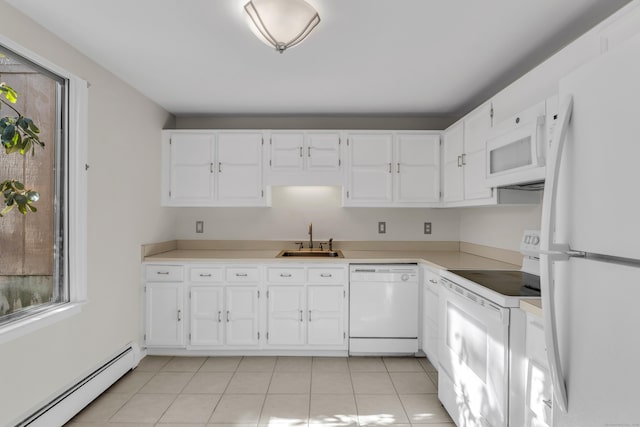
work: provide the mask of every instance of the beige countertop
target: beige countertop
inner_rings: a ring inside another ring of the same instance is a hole
[[[427,263],[437,268],[450,269],[502,269],[509,270],[520,269],[517,265],[461,251],[411,251],[389,250],[350,250],[342,249],[345,258],[329,258],[325,259],[309,258],[275,258],[280,250],[272,249],[248,250],[204,249],[175,249],[143,257],[144,262],[190,262],[199,263],[209,262],[242,263],[267,262],[290,263],[410,263]]]
[[[543,316],[542,305],[541,299],[524,299],[520,301],[520,308],[525,311],[541,317]]]

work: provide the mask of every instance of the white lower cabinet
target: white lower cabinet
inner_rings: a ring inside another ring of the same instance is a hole
[[[525,380],[526,387],[525,402],[525,427],[547,427],[551,425],[552,387],[546,352],[543,322],[542,318],[527,312],[526,337],[526,352],[525,350],[527,364]]]
[[[346,294],[346,267],[294,267],[267,269],[270,282],[267,286],[267,345],[272,348],[284,348],[338,350],[347,350],[346,328],[347,314]]]
[[[231,285],[218,286],[196,285],[190,287],[190,320],[189,347],[243,346],[257,346],[259,341],[258,317],[259,315],[258,302],[259,286]]]
[[[257,347],[259,343],[259,301],[260,291],[259,286],[260,268],[256,266],[235,266],[205,267],[199,266],[190,268],[190,280],[188,292],[189,302],[189,333],[188,348],[198,349],[217,348],[236,348]]]
[[[327,266],[323,265],[289,264],[285,266],[276,263],[264,265],[179,265],[146,264],[145,269],[145,343],[149,354],[185,355],[192,354],[284,354],[295,352],[309,355],[313,351],[320,351],[324,354],[346,354],[349,345],[346,335],[348,285],[347,264]]]
[[[268,315],[267,344],[272,345],[297,346],[304,345],[306,341],[305,296],[305,285],[269,285],[267,292],[267,311]]]
[[[183,301],[183,283],[184,267],[179,265],[150,264],[145,266],[143,272],[145,303],[145,312],[146,320],[145,325],[144,340],[147,346],[153,346],[173,348],[184,347],[185,342],[184,329],[184,323],[185,315]]]
[[[516,425],[526,427],[548,427],[552,425],[552,387],[550,373],[547,360],[543,321],[542,316],[520,309],[511,309],[511,346],[510,396],[509,413],[510,425]]]
[[[147,283],[146,288],[146,317],[145,342],[147,346],[172,347],[184,347],[184,327],[183,288],[182,283]]]
[[[438,306],[439,290],[438,286],[440,276],[438,271],[423,267],[422,270],[423,283],[422,294],[422,349],[433,366],[437,368],[438,364]]]

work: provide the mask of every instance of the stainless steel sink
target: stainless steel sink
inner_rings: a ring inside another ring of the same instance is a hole
[[[322,258],[330,258],[334,257],[339,258],[343,258],[344,256],[340,250],[313,250],[303,249],[301,250],[284,250],[280,251],[276,257],[299,257]]]

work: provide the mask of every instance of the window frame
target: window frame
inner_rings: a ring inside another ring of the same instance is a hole
[[[66,185],[66,200],[62,202],[63,240],[63,257],[65,261],[61,267],[63,276],[67,278],[68,288],[68,302],[56,303],[4,325],[0,326],[0,344],[25,335],[69,317],[80,312],[81,308],[87,301],[87,194],[88,120],[88,82],[0,34],[0,44],[38,66],[66,80],[66,89],[62,95],[62,119],[66,122],[62,128],[67,130],[67,134],[59,135],[66,155],[66,164],[62,185]]]

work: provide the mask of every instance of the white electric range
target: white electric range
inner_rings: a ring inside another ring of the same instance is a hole
[[[459,427],[507,427],[509,418],[509,338],[511,309],[519,306],[521,298],[540,298],[539,260],[531,255],[539,245],[539,233],[535,231],[526,231],[521,243],[521,251],[524,256],[522,270],[453,270],[443,272],[440,281],[439,318],[439,374],[438,397]]]

